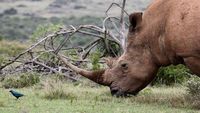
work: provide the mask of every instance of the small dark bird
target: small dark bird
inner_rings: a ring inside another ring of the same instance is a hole
[[[11,92],[12,95],[18,99],[20,97],[24,96],[24,94],[22,94],[13,90],[8,91]]]

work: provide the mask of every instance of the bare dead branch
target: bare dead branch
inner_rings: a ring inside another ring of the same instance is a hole
[[[74,81],[78,81],[78,80],[72,77],[62,73],[53,68],[46,65],[42,63],[35,61],[33,61],[33,63],[37,64],[51,70],[52,71],[57,74],[63,75],[70,79]]]
[[[101,27],[94,25],[81,25],[77,27],[71,25],[66,28],[62,28],[50,34],[45,33],[45,36],[41,37],[41,39],[37,42],[15,57],[0,67],[0,71],[3,71],[4,74],[9,73],[17,72],[32,71],[44,72],[49,74],[54,73],[61,74],[74,81],[78,81],[72,77],[67,75],[67,72],[63,72],[62,69],[64,69],[64,64],[59,61],[64,61],[68,60],[72,62],[87,62],[85,63],[91,62],[86,58],[90,53],[98,44],[102,44],[105,50],[103,51],[111,53],[117,56],[114,50],[109,43],[114,43],[120,46],[125,52],[126,42],[126,35],[125,37],[126,27],[129,25],[124,21],[124,16],[129,14],[125,10],[125,6],[126,0],[123,0],[122,6],[116,3],[112,3],[106,11],[106,17],[103,21]],[[75,35],[79,35],[80,37],[89,36],[95,39],[86,45],[82,47],[77,47],[65,45],[72,42],[70,41]],[[111,16],[108,15],[109,10],[116,6],[121,9],[121,13],[119,17]],[[76,51],[72,53],[78,57],[78,59],[75,59],[70,56],[70,51]],[[80,71],[77,67],[75,67],[71,64],[67,64],[72,70],[76,69]],[[71,69],[65,68],[65,71],[67,71]],[[17,66],[13,65],[16,61]],[[65,53],[65,55],[61,55],[61,53]],[[99,61],[100,63],[104,63],[103,61]]]
[[[106,11],[106,15],[108,16],[108,13],[113,6],[116,6],[123,10],[123,12],[125,12],[128,17],[129,15],[126,11],[124,7],[119,5],[118,3],[111,3],[111,4]],[[126,1],[123,1],[124,4]]]
[[[120,23],[120,29],[121,33],[120,31],[120,37],[122,45],[124,52],[126,49],[126,39],[125,32],[126,28],[125,30],[124,16],[124,12],[126,0],[123,0],[123,2],[121,10]]]

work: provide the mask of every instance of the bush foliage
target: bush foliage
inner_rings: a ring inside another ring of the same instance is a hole
[[[0,47],[1,45],[0,50],[0,66],[4,64],[10,57],[13,57],[17,55],[21,52],[26,49],[27,46],[24,44],[20,43],[16,41],[9,41],[1,40],[0,43]]]
[[[100,68],[100,63],[99,65],[100,57],[100,52],[95,52],[91,54],[90,57],[92,65],[92,69],[95,70],[99,70]]]
[[[186,82],[190,77],[188,74],[189,70],[190,69],[188,69],[183,65],[179,65],[175,66],[171,65],[172,66],[164,67],[160,68],[158,72],[156,77],[152,83],[152,85],[166,85],[181,84]]]
[[[3,87],[8,88],[21,88],[31,86],[35,84],[40,82],[40,74],[36,73],[23,73],[19,75],[10,75],[10,76],[5,78],[3,82]]]

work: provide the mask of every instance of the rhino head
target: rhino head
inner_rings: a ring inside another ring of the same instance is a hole
[[[127,94],[131,94],[135,95],[152,81],[158,69],[158,67],[154,61],[149,47],[147,43],[147,40],[140,39],[143,34],[142,17],[142,13],[134,13],[129,16],[129,18],[130,24],[128,36],[128,41],[126,50],[124,54],[118,58],[113,58],[107,59],[107,63],[109,68],[100,70],[98,71],[87,71],[76,67],[67,62],[61,55],[58,55],[61,60],[69,67],[78,73],[91,80],[99,84],[101,84],[110,87],[110,90],[112,95],[121,96],[126,96]]]

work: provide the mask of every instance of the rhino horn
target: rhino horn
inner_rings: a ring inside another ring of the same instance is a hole
[[[96,71],[90,71],[79,68],[76,66],[75,66],[66,60],[63,56],[64,55],[58,54],[57,53],[57,57],[68,67],[77,73],[97,83],[103,85],[107,86],[109,85],[105,80],[104,82],[104,77],[105,69],[100,70]]]

